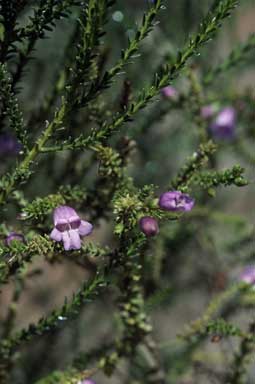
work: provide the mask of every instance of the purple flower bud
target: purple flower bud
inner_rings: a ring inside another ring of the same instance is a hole
[[[54,210],[53,219],[54,217],[54,228],[50,234],[50,238],[58,242],[63,241],[65,250],[80,249],[81,247],[81,241],[80,237],[87,236],[92,232],[93,228],[92,224],[88,222],[81,219],[73,208],[66,206],[60,206]]]
[[[255,285],[255,266],[248,266],[250,267],[246,267],[242,272],[239,277],[239,280],[244,282],[248,284]]]
[[[162,96],[166,98],[167,99],[169,99],[176,100],[178,96],[178,91],[172,86],[167,86],[163,88],[162,87],[161,92]]]
[[[10,246],[12,241],[19,241],[23,243],[25,243],[25,239],[23,235],[21,234],[19,234],[15,232],[10,232],[7,236],[5,240],[6,245],[9,246]]]
[[[170,191],[164,193],[160,196],[159,203],[160,208],[164,210],[171,211],[191,211],[195,203],[194,199],[192,198],[187,194],[185,194],[179,191]]]
[[[147,237],[151,237],[156,236],[159,232],[159,228],[157,220],[155,218],[148,216],[143,216],[139,221],[139,225],[141,230]]]
[[[7,156],[14,156],[18,154],[22,148],[21,144],[18,142],[16,138],[11,135],[7,133],[4,133],[0,135],[0,157]]]
[[[236,112],[234,108],[232,107],[227,107],[222,110],[218,114],[215,119],[209,127],[209,129],[213,136],[217,138],[224,139],[229,139],[233,138],[236,124]]]

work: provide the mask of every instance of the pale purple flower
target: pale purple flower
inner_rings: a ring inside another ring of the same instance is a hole
[[[170,191],[164,193],[160,196],[159,203],[160,208],[164,210],[171,211],[191,211],[195,203],[194,199],[192,198],[187,194],[185,194],[179,191]]]
[[[78,384],[96,384],[93,380],[87,379],[83,380],[82,380],[77,383]]]
[[[167,86],[163,88],[162,87],[161,92],[162,96],[166,98],[167,99],[169,99],[176,100],[178,96],[178,91],[172,86]]]
[[[82,220],[78,215],[74,209],[68,206],[60,206],[54,210],[53,219],[54,217],[54,228],[50,234],[50,238],[58,242],[63,241],[65,250],[80,249],[81,247],[81,241],[80,237],[87,236],[92,232],[93,228],[92,224],[86,221]]]
[[[151,237],[156,236],[159,232],[159,228],[157,220],[155,218],[148,216],[143,216],[139,221],[139,226],[141,230],[147,237]]]
[[[217,138],[224,139],[229,139],[233,138],[236,125],[236,112],[234,108],[232,107],[226,107],[220,111],[212,123],[210,124],[209,129],[213,136]]]
[[[19,234],[15,232],[11,232],[6,236],[5,241],[6,245],[9,246],[11,245],[12,241],[21,241],[19,242],[25,243],[25,239],[23,235],[21,234]]]
[[[19,143],[15,137],[10,134],[6,133],[4,133],[0,135],[0,157],[5,156],[14,156],[18,154],[22,148],[21,144]]]
[[[214,116],[215,112],[215,107],[212,105],[205,105],[207,106],[203,106],[200,111],[201,117],[206,120],[208,120],[212,117]]]
[[[248,266],[250,267],[246,267],[242,272],[239,277],[239,280],[244,282],[248,284],[255,285],[255,266]]]

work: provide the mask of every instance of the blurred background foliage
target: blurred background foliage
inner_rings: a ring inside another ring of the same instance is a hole
[[[193,211],[188,218],[176,223],[171,222],[163,227],[162,232],[145,255],[145,284],[148,312],[152,318],[155,337],[158,342],[169,384],[205,384],[221,382],[221,375],[227,364],[231,364],[230,355],[237,347],[237,342],[228,339],[215,343],[208,339],[197,348],[176,338],[186,324],[200,317],[213,296],[221,292],[235,279],[240,269],[254,260],[253,228],[254,216],[254,136],[255,130],[254,89],[255,73],[254,66],[255,52],[254,48],[238,66],[214,77],[212,84],[203,89],[203,104],[217,103],[221,107],[232,104],[238,111],[237,140],[230,142],[218,142],[219,150],[214,160],[216,169],[224,169],[237,163],[246,168],[246,176],[251,181],[247,187],[240,189],[233,186],[218,189],[215,199],[205,192],[197,194],[196,199],[207,203]],[[242,0],[241,5],[225,23],[215,39],[204,47],[201,52],[173,85],[186,100],[181,106],[160,96],[156,98],[146,110],[141,111],[135,121],[125,127],[125,136],[132,141],[133,149],[129,172],[134,176],[136,185],[153,184],[159,186],[158,193],[174,176],[187,157],[197,150],[199,139],[195,117],[196,99],[192,89],[192,75],[201,83],[211,69],[225,58],[236,44],[245,41],[250,33],[255,33],[255,0]],[[96,302],[85,308],[75,320],[55,333],[32,342],[16,354],[17,364],[12,374],[12,382],[16,384],[32,383],[56,369],[64,369],[80,351],[91,351],[103,344],[107,347],[119,326],[118,319],[113,317],[115,293],[106,291]],[[160,16],[160,21],[142,45],[138,56],[134,57],[124,73],[118,76],[114,86],[100,97],[100,103],[95,112],[99,121],[114,111],[120,110],[124,81],[128,81],[131,97],[149,81],[165,55],[174,57],[192,32],[196,31],[199,23],[213,2],[207,0],[167,0]],[[85,271],[68,262],[50,265],[40,261],[35,261],[32,268],[33,274],[26,284],[19,303],[15,325],[18,329],[36,320],[62,302],[64,296],[70,297],[90,270]],[[70,18],[57,22],[57,28],[38,43],[20,85],[20,98],[26,119],[30,118],[31,111],[39,110],[60,71],[78,14],[75,8]],[[31,198],[55,192],[59,184],[72,183],[74,175],[79,175],[80,184],[89,188],[96,178],[98,166],[87,167],[91,160],[89,154],[80,152],[72,155],[61,151],[57,156],[49,156],[42,159],[39,172],[33,176],[33,182],[26,186],[26,197]],[[111,11],[101,49],[104,55],[106,69],[118,59],[120,51],[127,45],[127,38],[132,37],[147,5],[145,0],[118,1]],[[130,365],[119,366],[114,376],[108,379],[100,374],[95,376],[96,384],[111,383],[143,383],[143,365],[146,358],[141,351]],[[111,222],[102,220],[92,239],[108,245],[114,244]],[[244,310],[239,306],[237,312],[231,307],[228,311],[228,318],[243,326],[254,317],[254,306]],[[89,115],[85,114],[73,115],[69,133],[88,132],[90,126]],[[15,288],[12,283],[2,289],[0,318],[3,323],[6,316],[5,310]],[[254,384],[254,371],[252,366],[247,383]],[[89,353],[80,357],[81,362],[90,361]],[[40,131],[41,125],[32,124],[31,129]],[[114,138],[116,143],[122,139],[123,133]],[[23,13],[23,21],[28,20],[29,14]],[[7,168],[5,163],[0,165],[3,171]],[[152,256],[157,263],[151,263]],[[14,216],[10,210],[7,215]]]

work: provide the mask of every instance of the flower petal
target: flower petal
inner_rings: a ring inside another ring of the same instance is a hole
[[[50,238],[58,242],[62,240],[62,234],[59,230],[58,232],[58,229],[54,228],[51,233],[50,236]]]
[[[68,222],[70,218],[74,219],[75,218],[79,219],[79,217],[75,210],[72,208],[68,206],[58,206],[54,211],[53,218],[54,216],[54,225],[65,222]]]
[[[80,249],[81,247],[81,243],[80,236],[78,230],[69,230],[68,232],[70,237],[71,245],[71,249]]]
[[[71,249],[72,249],[71,246],[71,240],[69,235],[69,231],[66,231],[62,233],[62,238],[64,245],[64,249],[67,251]]]
[[[79,234],[82,236],[87,236],[91,233],[93,229],[93,225],[90,223],[86,221],[82,220],[81,223],[81,225],[79,227]]]

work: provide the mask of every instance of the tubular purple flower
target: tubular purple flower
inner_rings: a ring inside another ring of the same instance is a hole
[[[15,232],[10,232],[7,236],[5,240],[5,244],[8,246],[10,246],[13,240],[14,241],[19,241],[23,243],[25,243],[25,239],[23,235],[21,234],[19,234]]]
[[[155,218],[148,216],[143,216],[139,221],[139,226],[141,230],[147,237],[151,237],[156,236],[159,232],[159,228],[157,220]]]
[[[10,134],[6,133],[4,133],[0,135],[0,157],[5,156],[14,156],[18,154],[22,148],[21,144],[19,143],[15,137]]]
[[[216,138],[225,139],[229,139],[233,138],[235,130],[236,124],[236,112],[234,108],[232,107],[227,107],[223,109],[222,109],[216,117],[215,119],[209,127],[209,129],[212,135]]]
[[[178,96],[178,91],[172,86],[167,86],[161,89],[161,93],[164,98],[169,99],[176,100]]]
[[[65,250],[80,249],[81,247],[81,241],[80,237],[88,236],[92,232],[93,228],[92,224],[86,221],[82,220],[78,215],[74,209],[68,206],[60,206],[54,210],[53,218],[54,220],[54,228],[50,234],[50,238],[58,242],[63,241]]]
[[[239,277],[239,280],[244,282],[248,284],[255,285],[255,266],[248,266],[250,267],[246,267],[241,273]]]
[[[187,194],[185,194],[179,191],[170,191],[164,193],[160,196],[159,203],[160,208],[167,211],[191,211],[194,206],[195,202],[193,198],[192,198]]]

